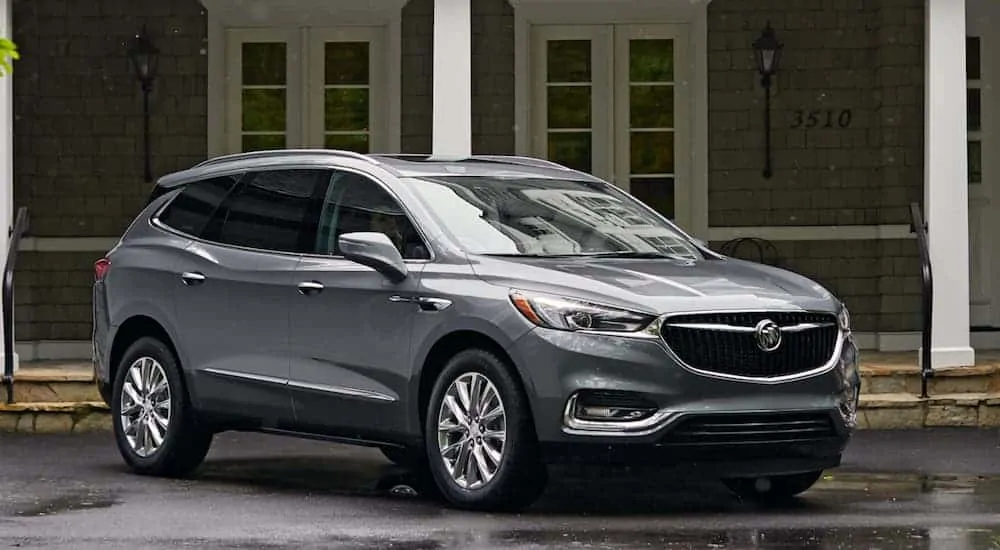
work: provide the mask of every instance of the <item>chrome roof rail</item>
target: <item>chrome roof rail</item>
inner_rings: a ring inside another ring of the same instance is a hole
[[[280,158],[289,156],[308,155],[325,155],[362,160],[375,164],[379,164],[376,160],[366,155],[350,151],[318,148],[309,148],[305,149],[285,149],[256,151],[232,154],[215,157],[204,161],[194,167],[198,168],[242,160],[249,160],[263,158]]]
[[[549,160],[534,157],[510,155],[471,155],[468,160],[475,160],[495,162],[502,162],[542,168],[549,168],[570,171],[576,171],[566,166]]]

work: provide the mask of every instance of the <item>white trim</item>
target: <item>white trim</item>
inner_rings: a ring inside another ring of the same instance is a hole
[[[381,46],[386,55],[383,103],[378,106],[385,112],[383,148],[390,152],[398,152],[401,146],[401,130],[402,8],[408,0],[367,0],[363,2],[331,2],[324,0],[269,0],[266,6],[249,6],[242,0],[200,0],[207,10],[207,54],[208,60],[207,93],[208,112],[207,123],[207,156],[212,157],[227,153],[229,148],[226,142],[226,115],[228,102],[226,96],[226,30],[232,28],[267,30],[278,29],[294,30],[300,42],[303,28],[327,29],[360,26],[379,27],[386,31]]]
[[[116,237],[24,237],[19,245],[18,250],[24,252],[106,252],[115,246],[120,239]]]
[[[926,0],[925,21],[925,101],[924,142],[925,214],[928,225],[930,256],[934,267],[935,287],[933,310],[933,327],[932,357],[934,367],[974,364],[974,351],[970,344],[970,281],[968,160],[967,155],[966,22],[965,0]]]
[[[433,18],[432,109],[432,155],[466,157],[472,154],[472,29],[471,0],[434,0]]]
[[[915,238],[915,234],[911,233],[910,225],[858,225],[836,226],[772,226],[750,227],[711,227],[707,229],[708,241],[724,241],[744,237],[753,237],[775,241],[821,241],[856,240],[886,240],[909,239]]]
[[[537,103],[533,96],[532,82],[537,80],[533,73],[532,52],[532,25],[573,25],[672,24],[686,27],[688,56],[693,65],[689,87],[690,117],[688,138],[689,142],[690,160],[687,204],[677,203],[678,218],[693,236],[704,238],[708,236],[708,95],[707,0],[508,0],[514,8],[515,64],[515,153],[522,155],[532,155],[534,151],[533,134],[536,130],[531,121],[540,115],[532,110]]]
[[[13,152],[13,83],[14,73],[0,77],[0,133],[0,184],[0,229],[0,259],[5,265],[9,241],[9,230],[14,222],[13,165],[14,161]],[[0,5],[0,36],[11,37],[12,21],[12,11],[11,0],[1,0]],[[17,368],[18,360],[16,352],[14,358],[15,369]],[[0,361],[0,374],[3,373],[3,363]],[[2,319],[0,319],[0,332],[3,328]],[[16,339],[12,326],[11,334]],[[2,344],[2,336],[0,336],[0,344]],[[4,358],[0,352],[0,359]]]
[[[15,343],[15,352],[21,362],[55,360],[92,360],[93,353],[92,342],[88,340],[72,340],[46,341],[24,341]]]

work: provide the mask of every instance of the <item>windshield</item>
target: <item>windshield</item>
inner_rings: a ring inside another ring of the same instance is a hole
[[[569,256],[583,255],[608,256],[702,258],[701,252],[672,226],[645,208],[629,196],[606,185],[585,181],[515,176],[435,176],[406,179],[408,183],[449,232],[471,253],[490,255]]]

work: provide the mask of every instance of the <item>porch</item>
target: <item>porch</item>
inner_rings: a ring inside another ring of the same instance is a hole
[[[519,154],[545,157],[598,174],[622,186],[716,247],[736,237],[760,237],[773,243],[785,266],[815,278],[848,301],[863,348],[918,355],[920,322],[919,256],[908,221],[908,203],[921,200],[928,219],[935,280],[933,365],[939,367],[975,364],[974,349],[1000,348],[1000,244],[988,236],[1000,233],[1000,199],[992,199],[999,161],[988,154],[1000,133],[1000,103],[995,92],[1000,60],[978,54],[1000,45],[997,4],[979,0],[913,0],[790,9],[779,0],[755,3],[753,10],[733,0],[378,0],[361,3],[312,0],[273,0],[247,5],[237,0],[165,0],[147,22],[165,57],[152,98],[153,169],[157,176],[208,156],[268,147],[333,147],[364,151]],[[0,79],[0,126],[15,128],[0,141],[0,166],[17,187],[0,194],[8,226],[15,206],[29,206],[36,221],[22,247],[26,266],[18,273],[17,350],[23,360],[88,358],[90,262],[110,246],[141,202],[141,97],[122,50],[116,58],[103,46],[98,53],[77,49],[88,70],[67,70],[42,53],[20,60],[14,78]],[[97,23],[75,31],[96,42],[134,34],[137,14],[124,0],[107,9],[82,3],[67,14],[44,1],[14,5],[15,37],[35,53],[75,16]],[[765,93],[754,65],[752,42],[769,21],[785,46],[771,92],[771,127],[764,127]],[[0,32],[10,29],[12,0],[0,2]],[[72,97],[63,89],[76,87],[100,97]],[[764,177],[768,135],[773,174]],[[41,136],[34,128],[63,128]],[[44,84],[59,77],[70,85]]]

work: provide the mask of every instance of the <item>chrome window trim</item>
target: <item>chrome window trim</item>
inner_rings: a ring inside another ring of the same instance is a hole
[[[205,178],[193,179],[175,187],[168,192],[176,192],[176,195],[168,199],[150,216],[149,221],[151,225],[159,229],[196,242],[235,250],[268,254],[276,254],[293,257],[303,258],[348,260],[343,255],[292,252],[257,248],[234,245],[206,239],[183,232],[166,224],[159,219],[162,213],[177,197],[187,185],[197,184],[209,179],[231,175],[241,174],[245,176],[251,172],[258,172],[280,170],[307,170],[332,171],[340,170],[357,174],[373,181],[389,194],[399,204],[408,220],[418,233],[430,255],[430,259],[404,259],[405,264],[423,264],[435,262],[438,254],[430,245],[424,229],[414,221],[411,211],[394,191],[390,189],[384,182],[372,174],[349,167],[319,165],[301,166],[291,164],[289,165],[271,166],[235,171],[231,174],[227,173],[213,175]]]

